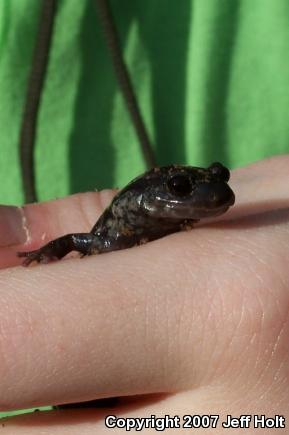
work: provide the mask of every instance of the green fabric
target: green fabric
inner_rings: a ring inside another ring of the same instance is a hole
[[[158,164],[185,163],[195,165],[206,165],[217,159],[233,168],[275,154],[288,152],[289,146],[288,114],[289,110],[289,0],[183,0],[178,2],[165,0],[110,0],[120,34],[123,48],[146,124],[153,142]],[[123,186],[133,177],[145,169],[138,142],[115,78],[94,7],[94,1],[60,0],[57,16],[47,77],[39,115],[35,156],[37,189],[40,201],[66,195],[72,192]],[[18,152],[18,138],[26,86],[37,29],[40,0],[0,0],[0,106],[1,148],[0,171],[1,176],[0,203],[22,204],[23,198]]]
[[[289,103],[288,79],[289,75],[289,2],[285,0],[184,0],[180,2],[147,0],[112,0],[112,6],[126,57],[144,117],[152,139],[159,165],[173,162],[203,165],[217,159],[233,167],[273,154],[287,152],[289,143],[288,115]],[[47,77],[40,110],[35,154],[37,189],[40,200],[46,200],[79,191],[121,186],[145,168],[136,136],[116,81],[97,18],[93,1],[61,0],[58,10]],[[18,151],[18,138],[26,85],[37,28],[40,0],[1,0],[0,5],[0,96],[1,153],[0,166],[1,182],[0,203],[20,204],[23,200]]]

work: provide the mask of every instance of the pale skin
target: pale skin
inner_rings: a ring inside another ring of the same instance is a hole
[[[273,429],[222,429],[221,424],[228,414],[265,414],[269,417],[282,414],[289,423],[289,156],[279,156],[233,171],[230,184],[236,195],[236,205],[209,225],[201,223],[192,231],[175,234],[140,247],[81,259],[76,256],[55,263],[27,268],[13,267],[20,263],[15,251],[33,249],[62,234],[89,230],[115,193],[109,191],[76,195],[56,201],[28,206],[24,208],[25,224],[31,243],[0,248],[0,366],[0,411],[115,396],[144,395],[137,398],[120,399],[120,404],[111,409],[67,410],[28,414],[3,421],[5,434],[85,435],[111,433],[120,433],[120,429],[109,430],[104,427],[104,416],[110,414],[126,417],[146,417],[152,415],[221,414],[217,429],[205,429],[200,432],[211,434],[272,433]],[[171,429],[169,433],[193,433],[192,429]],[[278,433],[288,433],[286,429],[278,429]],[[143,433],[157,433],[148,429]],[[1,232],[7,231],[2,223]]]

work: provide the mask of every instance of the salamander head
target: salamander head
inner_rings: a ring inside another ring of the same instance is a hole
[[[139,207],[143,212],[151,217],[168,219],[168,220],[191,219],[198,219],[217,216],[227,211],[229,207],[233,205],[235,201],[235,195],[227,183],[230,177],[230,171],[220,163],[215,163],[206,169],[186,166],[169,166],[160,168],[156,168],[137,178],[129,185],[131,190],[135,190]]]

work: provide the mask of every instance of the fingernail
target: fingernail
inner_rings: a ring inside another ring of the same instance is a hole
[[[26,242],[28,238],[28,232],[26,224],[26,219],[22,208],[13,206],[6,206],[0,205],[0,247],[4,247],[21,244]]]

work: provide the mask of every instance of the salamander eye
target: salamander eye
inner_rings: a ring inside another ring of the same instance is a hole
[[[220,180],[227,182],[229,181],[230,177],[230,171],[224,166],[220,163],[219,162],[215,162],[208,168],[212,174]]]
[[[192,191],[193,189],[192,184],[190,180],[186,175],[179,174],[173,176],[168,180],[167,185],[171,193],[178,196],[184,196],[189,195]]]

